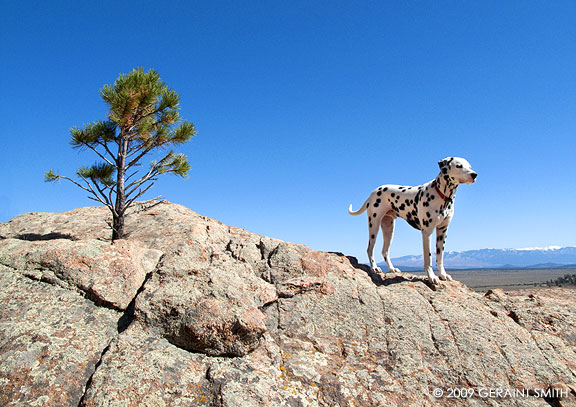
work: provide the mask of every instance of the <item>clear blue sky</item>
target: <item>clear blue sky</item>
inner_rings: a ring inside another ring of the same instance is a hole
[[[189,180],[167,177],[160,180],[147,197],[160,194],[199,213],[257,233],[307,245],[315,249],[345,252],[366,261],[367,227],[365,217],[350,217],[346,209],[351,202],[357,209],[374,187],[387,183],[418,185],[437,176],[437,161],[447,156],[465,156],[480,175],[476,184],[459,188],[446,250],[564,245],[576,245],[576,2],[572,1],[404,1],[154,1],[90,2],[68,1],[2,1],[0,20],[0,98],[2,153],[0,164],[0,222],[29,211],[64,211],[93,204],[82,191],[67,183],[44,184],[43,173],[50,168],[70,176],[78,166],[96,161],[89,152],[80,153],[69,146],[69,128],[105,118],[106,107],[99,97],[99,89],[135,67],[154,68],[181,96],[182,115],[196,124],[199,135],[181,149],[193,163]],[[420,235],[400,219],[391,251],[392,256],[421,253]]]

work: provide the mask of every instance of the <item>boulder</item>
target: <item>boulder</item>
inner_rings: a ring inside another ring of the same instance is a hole
[[[147,274],[153,271],[162,253],[158,250],[153,250],[143,247],[139,242],[122,240],[112,243],[95,239],[73,240],[59,238],[45,241],[33,241],[10,238],[0,240],[0,264],[21,272],[39,280],[77,289],[100,305],[105,305],[121,310],[125,310],[143,283]]]
[[[100,208],[83,208],[63,214],[24,214],[0,226],[0,275],[6,282],[0,285],[0,296],[12,311],[0,313],[0,382],[2,402],[8,405],[175,406],[575,406],[576,370],[576,318],[573,290],[563,288],[513,292],[494,290],[484,296],[455,281],[432,287],[426,279],[406,273],[372,275],[367,267],[340,253],[316,252],[307,247],[254,234],[197,214],[182,206],[164,202],[158,204],[139,203],[126,220],[127,239],[110,245],[105,228],[107,213]],[[525,390],[525,396],[499,397],[480,390]],[[66,372],[67,376],[37,374],[45,359],[56,372]],[[455,388],[475,392],[469,399],[453,398]],[[66,394],[61,404],[50,393]],[[78,338],[86,344],[78,355]],[[545,390],[563,393],[558,398]],[[37,337],[35,332],[49,332]]]

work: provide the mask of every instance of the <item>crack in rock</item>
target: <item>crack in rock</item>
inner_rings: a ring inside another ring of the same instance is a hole
[[[99,359],[96,363],[93,371],[86,383],[83,394],[78,403],[78,407],[85,407],[85,399],[86,395],[92,384],[94,376],[101,365],[104,357],[109,350],[113,341],[118,337],[114,336],[108,343],[101,353]]]
[[[118,333],[122,333],[131,325],[135,318],[135,307],[136,301],[138,297],[145,289],[145,287],[148,282],[156,272],[160,271],[162,262],[165,256],[163,253],[158,260],[155,268],[147,274],[144,280],[121,317],[118,321]]]

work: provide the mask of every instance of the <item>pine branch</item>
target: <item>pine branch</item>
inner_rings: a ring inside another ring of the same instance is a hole
[[[157,175],[162,173],[161,169],[164,164],[174,153],[171,152],[157,162],[153,162],[150,169],[147,174],[139,179],[134,181],[126,186],[126,190],[133,188],[125,194],[128,196],[131,194],[143,184]]]
[[[197,134],[195,127],[191,122],[187,121],[183,121],[175,130],[171,131],[170,136],[170,143],[174,144],[179,143],[177,144],[182,144],[190,140],[190,138]]]
[[[145,183],[151,181],[156,181],[157,179],[158,178],[153,178],[160,173],[157,171],[149,171],[146,175],[127,186],[126,189],[127,191],[130,187],[131,188],[127,193],[126,191],[126,196],[130,196],[131,195]]]
[[[103,146],[106,151],[109,155],[113,159],[116,164],[116,168],[118,167],[117,162],[117,161],[116,157],[108,147],[107,143],[104,142],[99,144],[102,146]]]
[[[112,195],[116,188],[116,184],[115,184],[111,186],[108,192],[108,202],[112,203],[113,201]],[[112,212],[115,213],[115,210]]]
[[[70,178],[65,176],[60,176],[59,174],[58,179],[63,179],[71,182],[75,185],[86,191],[90,193],[94,193],[91,190],[81,185],[81,184]]]
[[[159,195],[155,197],[147,200],[145,202],[150,205],[146,208],[149,209],[161,203],[160,199],[163,199],[162,195]],[[131,200],[126,206],[127,209],[130,208],[135,201],[136,200]],[[143,211],[142,206],[141,209],[137,210],[140,212]],[[152,202],[154,203],[150,204],[148,203]]]
[[[126,166],[126,170],[130,168],[136,164],[142,158],[151,151],[154,147],[155,146],[151,146],[146,148],[145,147],[144,151],[135,158],[130,161]]]
[[[144,190],[139,190],[138,194],[136,196],[129,200],[127,204],[126,203],[126,208],[128,208],[135,200],[141,196],[155,184],[153,183],[149,184]]]
[[[109,186],[114,184],[112,177],[116,170],[115,166],[105,163],[97,163],[88,168],[81,167],[77,170],[77,174],[82,177],[87,178],[92,180],[96,180],[100,182],[105,186]]]
[[[80,174],[77,175],[87,184],[87,185],[89,189],[83,188],[89,192],[94,195],[95,199],[110,209],[113,213],[114,214],[116,214],[115,208],[109,203],[108,202],[105,195],[103,193],[103,199],[96,193],[86,178]],[[99,192],[101,192],[100,189],[97,184],[93,181],[94,185],[95,185]],[[77,182],[76,185],[80,186]]]
[[[72,179],[68,177],[64,176],[56,175],[57,179],[63,179],[68,181],[72,183],[78,187],[93,195],[95,197],[93,197],[89,195],[88,198],[96,201],[106,206],[113,211],[113,207],[106,202],[106,198],[105,200],[103,200],[99,197],[91,186],[87,179],[79,175],[82,180],[86,183],[87,187],[86,187]]]
[[[139,172],[135,171],[129,175],[125,178],[125,182],[126,182]]]
[[[88,144],[84,145],[92,150],[101,158],[108,164],[116,168],[118,167],[117,164],[113,163],[109,160],[102,154],[93,146]],[[111,156],[114,157],[109,151],[108,151]],[[103,145],[105,145],[101,143],[99,143],[97,144]],[[106,146],[104,147],[108,150]]]
[[[104,190],[100,187],[97,181],[93,179],[91,179],[92,182],[100,194],[101,196],[109,207],[113,205],[111,205],[111,200],[109,201],[104,191],[109,187],[105,186],[104,189]]]

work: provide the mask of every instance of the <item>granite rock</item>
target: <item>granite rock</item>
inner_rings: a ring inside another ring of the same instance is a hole
[[[338,253],[325,253],[231,227],[175,204],[139,203],[127,219],[128,236],[117,249],[106,240],[107,213],[100,208],[83,208],[63,214],[24,214],[0,226],[0,277],[7,281],[0,286],[1,297],[12,312],[0,314],[0,384],[3,403],[10,405],[159,406],[471,406],[576,406],[576,314],[573,289],[540,289],[511,293],[496,289],[482,296],[458,282],[445,282],[433,287],[425,279],[406,273],[373,275],[354,259]],[[119,270],[138,263],[149,262],[137,283],[126,285]],[[96,271],[118,281],[119,288],[103,284],[98,296],[86,294]],[[125,262],[95,262],[95,252],[104,244]],[[523,389],[529,395],[510,397],[481,396],[480,390]],[[46,359],[57,372],[66,372],[68,379],[50,377],[40,361]],[[447,397],[453,389],[473,389],[474,395],[467,399]],[[76,337],[86,337],[86,351],[78,356]],[[59,405],[50,394],[53,390],[67,401]],[[39,369],[40,373],[20,373],[18,362],[26,369]],[[37,332],[46,332],[48,325],[59,332],[36,337]],[[91,267],[72,267],[84,259]],[[14,314],[18,309],[28,310],[24,318]],[[116,301],[115,288],[127,297]],[[436,397],[433,389],[442,389],[444,396]],[[558,389],[561,395],[541,392]],[[67,255],[53,256],[55,249]],[[20,349],[16,358],[12,345]]]
[[[32,280],[0,265],[0,406],[78,406],[90,378],[102,354],[117,331],[118,312],[97,306],[74,291]]]

